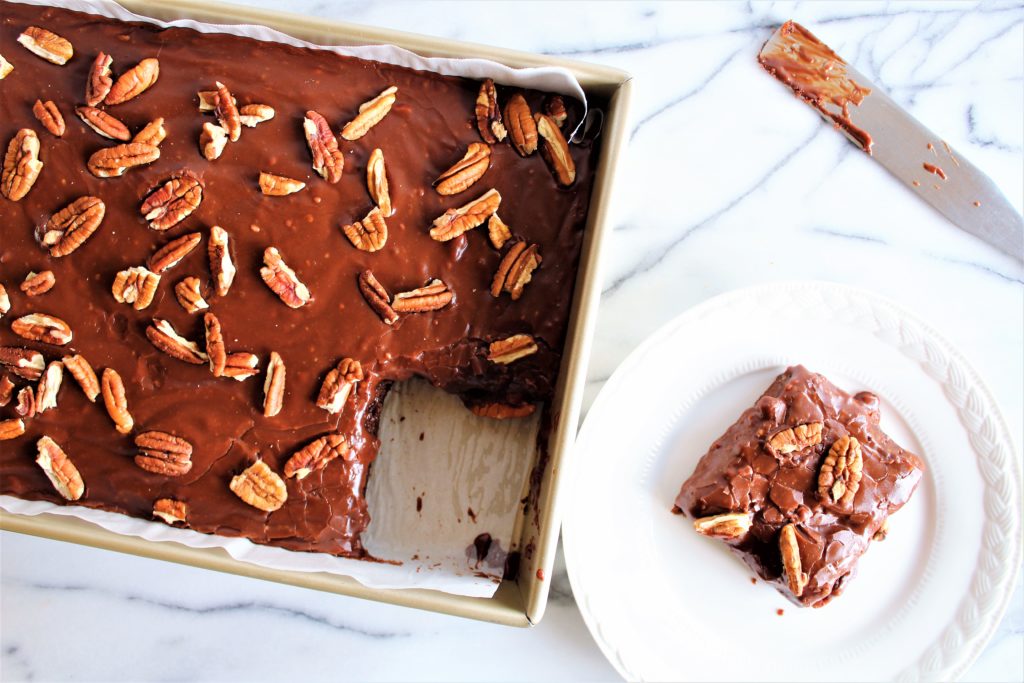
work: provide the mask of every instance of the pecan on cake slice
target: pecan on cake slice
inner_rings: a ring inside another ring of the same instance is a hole
[[[208,309],[209,305],[203,297],[201,289],[202,285],[200,279],[190,275],[175,285],[175,296],[180,305],[189,313],[195,313],[199,311]]]
[[[24,419],[18,418],[12,418],[10,419],[0,420],[0,441],[11,440],[21,436],[25,433],[25,424]]]
[[[198,365],[206,364],[209,360],[207,354],[200,349],[196,343],[183,337],[176,332],[171,323],[164,319],[154,318],[152,324],[146,328],[146,336],[155,347],[169,356],[187,363]]]
[[[264,399],[263,408],[265,417],[273,417],[279,414],[283,406],[284,394],[286,383],[286,367],[282,358],[276,351],[272,351],[268,363],[264,385]]]
[[[145,58],[121,75],[109,90],[104,99],[105,105],[114,105],[121,104],[137,97],[151,87],[157,80],[159,76],[159,61],[155,58]]]
[[[341,434],[330,434],[314,440],[292,455],[285,465],[283,470],[286,477],[301,480],[313,472],[323,469],[331,461],[339,457],[346,461],[351,455],[353,450]]]
[[[87,163],[88,170],[95,176],[99,178],[119,177],[125,173],[128,169],[154,162],[160,157],[160,150],[157,146],[140,142],[130,142],[112,147],[100,149],[91,155]]]
[[[33,106],[33,114],[43,127],[50,133],[56,137],[62,137],[66,130],[66,125],[62,114],[56,104],[51,100],[44,101],[37,99]]]
[[[340,181],[344,166],[344,157],[338,146],[338,142],[325,118],[317,112],[311,110],[306,112],[303,124],[303,129],[312,157],[314,170],[322,177],[330,183],[335,184]]]
[[[236,268],[232,260],[230,238],[229,233],[219,226],[213,226],[210,230],[208,245],[208,255],[211,274],[213,278],[216,294],[222,297],[227,295],[236,275]]]
[[[203,236],[200,232],[193,232],[174,239],[164,245],[155,251],[148,260],[149,269],[156,274],[161,275],[178,264],[195,249],[197,248]]]
[[[38,380],[47,365],[43,355],[37,351],[20,347],[2,346],[0,350],[0,365],[19,377],[32,381]]]
[[[81,354],[75,354],[62,358],[63,365],[77,382],[89,401],[95,403],[97,398],[101,392],[100,384],[96,374],[90,363]]]
[[[367,186],[370,194],[383,216],[391,216],[394,212],[391,200],[383,151],[379,148],[375,148],[371,154],[367,166]]]
[[[492,188],[475,200],[459,208],[449,209],[441,216],[434,220],[433,226],[430,230],[430,236],[437,241],[449,241],[480,225],[498,210],[501,200],[501,196],[498,191]]]
[[[372,99],[360,105],[359,112],[355,118],[343,127],[340,136],[347,140],[352,141],[360,139],[373,127],[379,123],[390,111],[396,99],[397,87],[391,86]]]
[[[14,66],[0,54],[0,80],[4,79],[14,70]]]
[[[42,225],[37,228],[36,237],[40,244],[48,248],[51,256],[64,257],[74,252],[98,229],[105,215],[105,204],[98,197],[84,196],[76,199],[53,215]]]
[[[54,440],[47,436],[42,436],[37,443],[37,456],[36,461],[59,494],[68,501],[78,501],[85,493],[85,485],[78,470],[65,452]]]
[[[255,127],[259,124],[273,119],[276,113],[273,107],[265,104],[248,104],[239,108],[239,119],[241,124],[247,127]]]
[[[336,415],[342,411],[350,395],[356,384],[364,379],[362,367],[360,362],[346,357],[340,361],[338,365],[330,370],[325,378],[320,390],[316,403],[317,406],[332,415]]]
[[[101,392],[106,409],[118,432],[122,434],[127,434],[131,432],[135,423],[128,409],[128,405],[123,381],[119,374],[112,368],[105,368],[101,377]]]
[[[224,84],[218,81],[216,85],[216,94],[214,100],[214,112],[222,128],[226,131],[231,142],[237,141],[241,133],[241,121],[239,112],[237,108],[235,99]]]
[[[57,398],[63,379],[64,365],[59,361],[51,361],[45,370],[36,388],[35,409],[37,414],[57,407]]]
[[[12,201],[19,201],[30,191],[37,179],[43,167],[43,162],[39,160],[40,142],[34,130],[25,128],[18,131],[9,143],[4,157],[2,175],[0,175],[0,194]]]
[[[506,338],[493,341],[489,345],[487,359],[493,363],[502,364],[508,364],[538,352],[538,345],[532,336],[527,334],[517,334]]]
[[[383,248],[387,242],[388,232],[382,209],[375,206],[364,219],[351,224],[342,225],[342,230],[353,246],[363,251],[370,252],[376,252]]]
[[[272,174],[265,172],[261,172],[259,176],[258,183],[261,191],[264,195],[271,196],[286,196],[300,191],[307,186],[304,182],[283,176]]]
[[[28,340],[52,345],[63,346],[71,342],[73,335],[72,331],[67,322],[55,316],[41,313],[30,313],[11,322],[11,330],[17,335]]]
[[[222,154],[228,142],[228,132],[219,124],[205,122],[202,127],[199,139],[199,147],[203,157],[209,161],[213,161],[219,158]]]
[[[270,289],[290,308],[300,308],[310,301],[312,297],[306,285],[299,280],[296,274],[286,263],[276,247],[268,247],[264,252],[264,265],[260,271],[260,276]]]
[[[501,250],[506,243],[512,238],[511,230],[499,216],[496,211],[488,220],[488,234],[490,242],[495,249]]]
[[[506,104],[505,115],[506,125],[513,148],[522,156],[528,156],[536,152],[538,141],[538,132],[536,123],[529,105],[521,93],[515,93]]]
[[[31,297],[43,295],[48,292],[55,286],[56,282],[54,272],[48,270],[37,273],[30,271],[18,288],[27,296]]]
[[[548,115],[537,113],[535,117],[538,132],[543,142],[541,152],[552,171],[558,184],[564,187],[568,187],[574,183],[576,175],[575,163],[571,155],[568,144],[556,122]]]
[[[128,142],[132,136],[126,125],[116,118],[103,110],[94,107],[80,106],[74,110],[80,119],[90,128],[98,134],[107,138]]]
[[[385,324],[392,325],[400,318],[390,305],[390,296],[387,291],[376,278],[370,270],[364,270],[358,277],[358,286],[363,297],[370,306]]]
[[[440,280],[434,279],[425,286],[409,291],[395,294],[391,303],[392,309],[398,313],[419,313],[439,310],[451,304],[454,299],[454,294],[448,286]]]
[[[491,159],[491,149],[489,145],[474,142],[470,143],[464,157],[442,173],[434,183],[435,190],[442,195],[454,195],[464,191],[480,180],[489,168]]]
[[[146,308],[152,303],[160,281],[161,276],[143,267],[132,267],[118,272],[112,286],[112,292],[116,302],[132,304],[134,310],[142,310]]]
[[[88,106],[95,107],[103,102],[113,85],[111,73],[112,58],[101,51],[95,59],[90,69],[86,87],[85,99]]]
[[[157,147],[163,142],[167,135],[167,131],[164,125],[164,117],[159,117],[147,123],[132,139],[132,142],[145,144]]]
[[[513,301],[521,297],[525,287],[531,280],[533,271],[540,265],[542,258],[535,243],[528,246],[526,242],[518,241],[511,244],[503,257],[492,283],[490,294],[497,299],[503,291],[509,293]]]
[[[185,170],[174,174],[166,181],[149,193],[140,207],[140,212],[149,223],[151,230],[165,231],[178,224],[194,212],[203,200],[203,183],[192,171]]]
[[[194,449],[189,442],[178,436],[165,432],[153,430],[141,433],[136,436],[134,441],[138,451],[134,458],[135,465],[151,473],[174,477],[181,476],[188,473],[192,467],[191,455]]]
[[[288,496],[285,482],[262,460],[258,460],[231,480],[229,487],[242,501],[264,512],[273,512],[281,508],[287,500]]]
[[[46,29],[34,26],[30,26],[18,37],[17,41],[32,53],[56,65],[65,65],[72,57],[74,52],[72,44],[66,39]]]
[[[152,514],[172,526],[178,524],[187,525],[187,518],[189,510],[189,505],[185,502],[169,498],[161,498],[154,502]]]
[[[489,78],[484,80],[481,84],[475,105],[475,112],[477,128],[484,141],[490,144],[494,144],[505,139],[507,135],[507,130],[503,124],[494,81]]]

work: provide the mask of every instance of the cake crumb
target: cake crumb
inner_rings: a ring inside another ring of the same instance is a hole
[[[541,581],[543,581],[545,578],[543,570],[539,568],[536,573],[537,579]]]

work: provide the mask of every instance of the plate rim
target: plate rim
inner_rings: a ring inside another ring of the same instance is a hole
[[[699,319],[710,311],[750,297],[792,295],[801,292],[826,293],[862,301],[875,313],[885,311],[903,333],[910,331],[915,343],[888,343],[910,358],[905,347],[929,341],[923,357],[916,360],[926,374],[942,386],[948,383],[928,368],[938,363],[954,373],[957,388],[972,391],[980,398],[979,408],[968,409],[944,391],[944,396],[959,416],[979,465],[979,476],[982,480],[985,529],[991,524],[993,516],[987,499],[993,488],[981,465],[994,459],[997,470],[1010,482],[1010,504],[999,507],[998,514],[1008,514],[1003,528],[1015,546],[996,567],[994,584],[987,576],[979,578],[980,563],[976,564],[969,589],[958,604],[953,618],[915,661],[906,663],[896,676],[897,680],[915,680],[940,674],[947,679],[959,679],[992,638],[1011,600],[1021,568],[1024,543],[1021,539],[1022,465],[1019,450],[999,405],[987,384],[961,351],[933,327],[903,305],[875,292],[844,284],[815,280],[793,280],[758,284],[726,291],[709,298],[681,312],[649,335],[621,361],[595,398],[578,433],[571,463],[572,468],[579,464],[579,449],[596,420],[592,416],[617,393],[614,389],[650,349],[670,338],[674,331],[691,319]],[[584,621],[591,635],[606,658],[625,680],[640,680],[616,647],[605,638],[600,622],[592,611],[574,555],[574,523],[578,487],[574,487],[569,495],[562,529],[565,558],[570,585]],[[994,436],[987,448],[977,443],[977,429],[967,429],[964,412],[968,415],[981,413],[992,424]],[[979,592],[991,595],[978,610]],[[979,552],[979,558],[989,544],[984,537]],[[995,454],[1004,445],[1006,452]]]

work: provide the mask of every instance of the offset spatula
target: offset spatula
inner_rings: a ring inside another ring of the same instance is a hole
[[[761,50],[758,59],[763,67],[842,131],[858,146],[956,225],[1019,260],[1024,261],[1024,220],[987,176],[909,114],[867,79],[799,24],[787,22],[774,33]]]

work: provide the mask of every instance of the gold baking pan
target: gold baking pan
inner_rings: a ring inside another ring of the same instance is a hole
[[[260,10],[205,0],[121,0],[121,5],[138,14],[163,20],[188,19],[218,24],[261,24],[318,44],[335,45],[393,44],[427,57],[486,58],[512,67],[561,66],[572,72],[583,87],[592,107],[604,110],[602,145],[586,228],[563,359],[552,407],[553,422],[547,446],[547,458],[536,503],[522,520],[518,549],[531,548],[532,552],[523,552],[517,581],[505,580],[491,599],[458,596],[432,590],[367,588],[352,578],[337,575],[272,569],[236,560],[221,549],[191,548],[171,542],[155,542],[114,533],[76,518],[55,515],[21,516],[0,511],[0,528],[8,530],[298,586],[524,628],[538,622],[544,614],[558,538],[563,475],[576,434],[601,285],[600,268],[602,246],[610,229],[612,190],[628,134],[628,111],[631,88],[630,75],[618,69],[539,55],[273,11]]]

